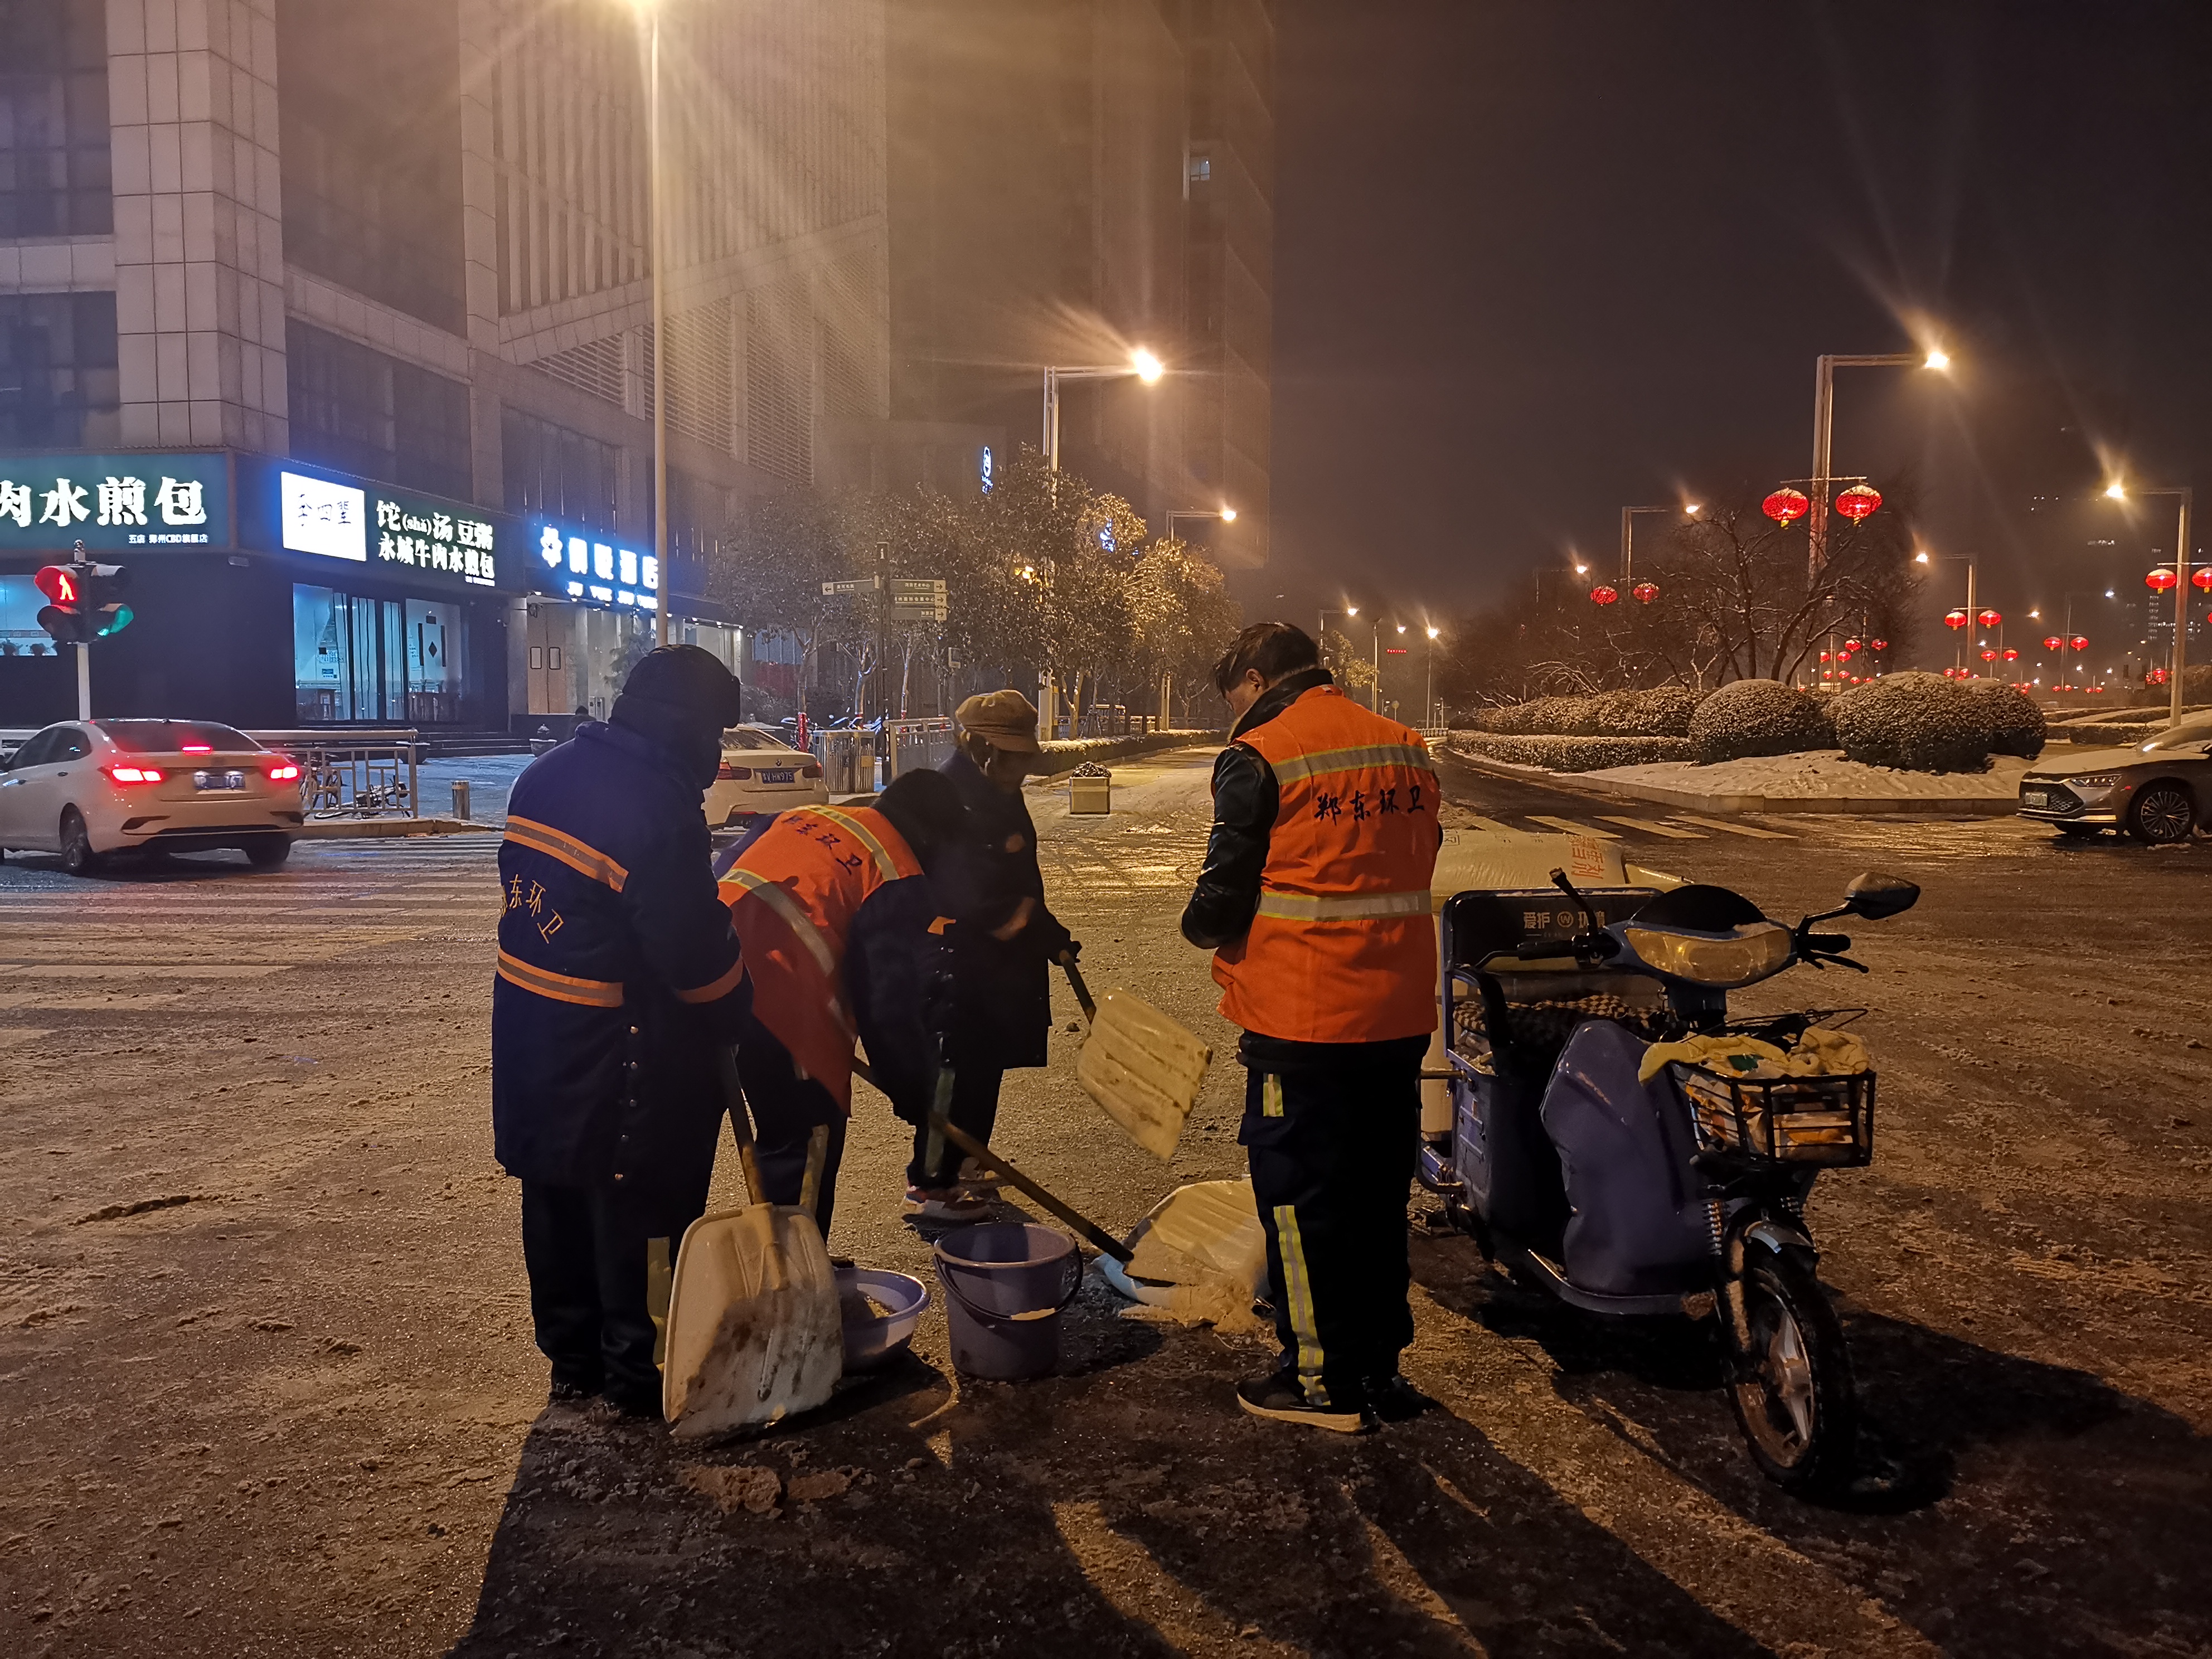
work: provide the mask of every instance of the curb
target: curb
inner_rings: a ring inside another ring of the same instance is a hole
[[[503,834],[503,826],[445,817],[412,818],[382,818],[309,820],[297,831],[298,839],[376,839],[404,836],[463,834]]]
[[[2008,817],[2016,815],[2019,805],[2014,798],[1791,797],[1710,793],[1608,780],[1600,783],[1584,775],[1556,773],[1469,755],[1458,748],[1448,748],[1444,753],[1471,769],[1601,799],[1641,802],[1732,815],[1883,816],[1911,813],[1926,817]]]

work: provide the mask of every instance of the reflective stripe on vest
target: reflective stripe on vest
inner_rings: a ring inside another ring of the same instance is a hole
[[[522,961],[502,950],[497,955],[497,975],[523,989],[547,998],[580,1006],[619,1009],[624,1004],[624,987],[620,981],[602,981],[559,974]]]
[[[830,821],[847,830],[865,845],[873,856],[881,878],[885,881],[898,879],[902,873],[894,855],[862,821],[851,812],[830,807],[812,807],[801,810]]]
[[[506,822],[505,840],[550,856],[619,894],[627,882],[627,868],[606,854],[559,830],[530,818],[510,816]]]
[[[1425,750],[1416,745],[1381,744],[1336,749],[1293,756],[1270,763],[1279,784],[1334,774],[1378,767],[1398,766],[1433,773],[1433,762]]]
[[[1261,915],[1293,920],[1328,921],[1375,919],[1430,914],[1432,902],[1430,889],[1413,891],[1344,896],[1318,896],[1266,890],[1260,896],[1257,913]]]
[[[825,975],[835,975],[838,967],[838,952],[831,942],[800,906],[790,890],[781,884],[740,866],[733,866],[723,880],[735,884],[760,898],[782,920]]]

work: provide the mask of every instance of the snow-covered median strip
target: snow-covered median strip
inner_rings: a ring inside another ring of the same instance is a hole
[[[2015,810],[2020,778],[2031,763],[2014,757],[1996,757],[1984,773],[1934,774],[1898,770],[1849,761],[1838,750],[1739,759],[1705,765],[1675,761],[1612,768],[1582,775],[1585,781],[1683,805],[1703,802],[1736,811],[1833,811],[1961,808],[1977,811]]]

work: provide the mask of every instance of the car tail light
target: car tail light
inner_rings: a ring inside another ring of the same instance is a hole
[[[802,768],[800,775],[805,780],[818,780],[823,775],[822,769],[815,764]]]
[[[163,773],[156,768],[118,763],[102,769],[112,780],[118,784],[129,785],[158,783],[163,781]]]
[[[746,767],[732,765],[725,762],[719,769],[718,779],[721,781],[749,781],[752,775],[751,769]]]
[[[179,744],[179,753],[212,753],[212,745],[204,744]]]
[[[301,769],[295,763],[286,762],[270,769],[267,775],[271,781],[288,781],[298,780]]]

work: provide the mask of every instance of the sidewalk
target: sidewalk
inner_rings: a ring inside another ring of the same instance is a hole
[[[1473,769],[1601,799],[1634,800],[1725,814],[2009,816],[2018,810],[2018,780],[2031,763],[2012,757],[1996,757],[1988,773],[1920,775],[1846,761],[1838,750],[1701,764],[1686,762],[1654,763],[1583,773],[1563,773],[1497,760],[1455,744],[1447,747],[1453,758]]]

